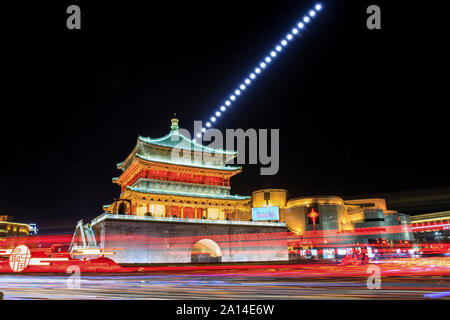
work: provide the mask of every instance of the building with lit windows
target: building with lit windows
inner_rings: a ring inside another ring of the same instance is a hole
[[[413,240],[410,217],[394,210],[387,210],[385,199],[369,199],[345,200],[337,196],[322,196],[295,198],[289,199],[286,189],[267,189],[253,192],[252,207],[279,207],[280,222],[285,222],[290,231],[302,236],[314,231],[319,231],[325,236],[339,236],[344,239],[351,232],[349,240],[355,242],[368,242],[374,239],[382,239],[394,241],[403,240]],[[375,230],[373,235],[362,233],[360,237],[354,234],[355,230],[364,230],[368,231]],[[311,216],[311,212],[315,212],[315,223]]]
[[[4,215],[0,215],[0,238],[3,237],[17,237],[26,236],[30,234],[31,227],[27,224],[14,222],[12,221],[14,220],[12,216]]]
[[[256,208],[279,208],[279,221],[285,223],[288,230],[296,236],[289,237],[289,253],[295,253],[292,258],[300,258],[304,256],[306,251],[311,252],[319,258],[341,258],[348,253],[348,246],[359,244],[366,246],[391,246],[397,244],[412,242],[414,238],[411,227],[410,216],[387,209],[385,199],[369,199],[345,200],[337,196],[322,196],[293,198],[289,199],[287,191],[282,189],[267,189],[253,192],[252,199],[252,211]]]
[[[251,196],[231,195],[230,178],[241,172],[242,168],[228,165],[227,162],[237,156],[237,152],[209,148],[192,141],[179,132],[178,119],[171,119],[171,131],[160,139],[138,137],[136,145],[127,158],[116,166],[123,172],[112,181],[121,187],[120,196],[112,203],[103,207],[104,213],[87,224],[80,221],[77,225],[70,250],[76,250],[82,248],[119,248],[112,258],[119,263],[175,263],[198,262],[279,261],[288,260],[286,224],[277,221],[251,221]]]
[[[411,217],[412,230],[414,233],[415,239],[420,242],[446,242],[450,241],[450,211],[442,211],[444,212],[439,212],[417,215]]]
[[[117,166],[123,173],[112,181],[121,187],[121,196],[110,205],[104,206],[104,210],[109,213],[139,216],[168,217],[196,219],[229,220],[248,219],[250,197],[230,194],[230,178],[242,171],[241,167],[226,166],[227,161],[237,156],[236,152],[223,150],[211,149],[191,141],[179,133],[178,119],[172,119],[171,132],[167,135],[158,139],[139,137],[135,147],[127,158]],[[210,159],[206,159],[205,154],[210,154]]]

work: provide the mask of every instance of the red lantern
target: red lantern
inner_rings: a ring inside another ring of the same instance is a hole
[[[312,219],[313,223],[313,232],[315,232],[315,230],[316,218],[320,215],[313,209],[312,208],[308,215],[308,217]]]

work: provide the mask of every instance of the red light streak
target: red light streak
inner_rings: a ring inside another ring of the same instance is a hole
[[[400,225],[383,228],[360,228],[353,231],[325,230],[307,231],[301,236],[291,232],[257,233],[226,235],[222,234],[203,236],[175,237],[160,237],[140,235],[107,235],[105,243],[113,244],[105,249],[105,254],[119,251],[131,246],[139,247],[144,245],[154,250],[166,250],[170,247],[170,255],[176,255],[187,251],[179,251],[186,249],[191,250],[193,245],[198,241],[207,238],[217,242],[223,251],[230,247],[243,255],[277,252],[277,247],[294,247],[289,250],[289,254],[299,254],[304,247],[317,249],[320,256],[324,249],[333,249],[336,259],[327,261],[338,261],[343,258],[342,254],[337,255],[337,249],[345,250],[350,249],[357,252],[370,248],[377,259],[389,259],[396,258],[400,255],[407,257],[412,254],[425,256],[440,255],[444,253],[450,254],[450,243],[411,243],[407,241],[400,243],[390,243],[383,239],[375,243],[368,244],[350,243],[352,235],[372,235],[401,233],[407,231],[411,231],[411,225]],[[65,268],[70,264],[79,264],[82,270],[92,270],[89,272],[131,272],[138,270],[120,267],[111,260],[105,258],[86,260],[76,260],[67,251],[72,239],[72,235],[54,235],[50,236],[35,236],[8,238],[0,238],[0,272],[12,272],[4,266],[4,257],[8,256],[13,248],[21,244],[29,246],[32,253],[32,258],[47,265],[29,266],[26,272],[65,272]],[[416,261],[410,261],[405,258],[401,258],[402,264],[415,265],[421,265]],[[162,266],[161,267],[146,269],[139,268],[139,270],[173,270]],[[83,249],[79,249],[73,255],[90,255]],[[435,228],[441,225],[414,228]],[[191,270],[188,266],[176,270]],[[292,269],[294,265],[290,263],[286,268]],[[218,270],[222,268],[227,268],[231,266],[218,266]],[[448,268],[448,260],[440,260],[447,264]],[[192,270],[198,270],[196,265]],[[267,268],[267,264],[260,267]],[[96,257],[100,254],[91,254]],[[245,269],[249,266],[241,266]]]

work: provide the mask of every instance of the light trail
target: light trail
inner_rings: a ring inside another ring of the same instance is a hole
[[[424,297],[429,298],[439,298],[443,297],[450,296],[450,291],[445,291],[447,292],[441,292],[429,294],[425,294]]]
[[[383,280],[380,290],[369,290],[366,286],[367,273],[366,266],[345,266],[313,264],[288,266],[283,265],[227,266],[203,266],[167,267],[155,269],[147,268],[140,273],[98,274],[82,274],[80,278],[80,287],[75,289],[67,287],[67,274],[54,275],[44,274],[39,275],[27,274],[1,275],[5,300],[14,299],[153,299],[244,299],[313,299],[322,298],[355,299],[359,298],[368,299],[416,299],[437,298],[446,299],[448,292],[449,269],[418,267],[391,263],[379,266]],[[406,279],[405,275],[415,277]],[[123,268],[130,271],[132,268]]]
[[[308,24],[310,24],[317,15],[322,9],[322,5],[318,2],[314,7],[308,10],[303,16],[280,41],[276,43],[268,53],[262,58],[239,84],[233,89],[232,89],[230,94],[206,122],[206,127],[202,127],[200,132],[196,132],[192,142],[197,142],[197,138],[201,138],[203,133],[206,132],[206,128],[209,128],[221,117],[223,113],[237,101],[239,97],[243,95],[251,85],[255,81],[260,77],[269,66],[286,50],[289,44],[300,36]]]
[[[340,262],[353,265],[371,263],[389,263],[393,258],[398,265],[412,265],[416,267],[424,267],[449,266],[449,260],[429,259],[427,258],[450,256],[450,243],[411,243],[407,241],[392,244],[380,239],[376,243],[364,244],[356,243],[349,237],[365,234],[379,234],[379,228],[363,228],[348,232],[339,232],[339,230],[327,230],[307,231],[301,236],[291,232],[278,232],[258,234],[253,233],[232,235],[222,234],[208,235],[208,238],[216,242],[222,250],[233,249],[237,255],[279,254],[279,248],[286,247],[290,256],[289,267],[297,263],[310,263],[316,261],[336,264]],[[113,235],[106,236],[104,249],[94,248],[75,247],[73,253],[69,254],[68,249],[73,237],[68,235],[35,236],[11,238],[3,238],[0,247],[0,273],[8,273],[12,271],[8,263],[8,259],[13,249],[18,245],[26,245],[30,248],[33,262],[25,272],[65,272],[67,265],[79,265],[82,270],[92,270],[88,272],[134,272],[138,270],[171,270],[162,265],[160,269],[153,267],[149,269],[124,269],[114,262],[114,256],[122,250],[134,249],[141,250],[145,249],[169,255],[188,255],[192,257],[201,254],[209,255],[210,252],[197,253],[193,246],[205,236],[162,237],[130,234],[126,235]],[[394,226],[383,229],[384,233],[396,233],[401,232],[405,226]],[[86,256],[93,258],[88,262],[74,258]],[[112,259],[106,259],[105,255],[109,255]],[[43,261],[37,265],[36,261]],[[101,240],[97,237],[97,243]]]

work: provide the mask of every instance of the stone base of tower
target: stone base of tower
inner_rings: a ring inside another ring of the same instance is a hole
[[[280,223],[264,223],[229,221],[194,221],[190,222],[186,219],[158,219],[148,220],[139,219],[131,220],[130,216],[104,215],[93,221],[92,228],[97,239],[97,246],[108,251],[114,251],[114,256],[108,256],[117,263],[126,264],[182,263],[215,262],[236,262],[285,261],[289,260],[287,240],[288,229]]]

